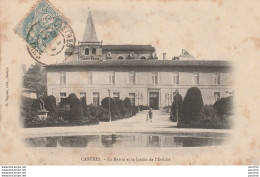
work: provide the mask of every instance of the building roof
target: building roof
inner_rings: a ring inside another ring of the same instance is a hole
[[[155,48],[150,45],[136,45],[126,44],[124,45],[102,45],[102,49],[104,52],[115,51],[127,51],[131,52],[142,51],[146,51],[155,52]],[[67,48],[65,52],[66,53],[71,53],[73,50],[73,53],[77,53],[78,47],[78,46],[73,47],[75,48]]]
[[[97,60],[90,60],[86,61],[82,60],[78,60],[78,61],[65,62],[57,64],[52,64],[45,67],[50,68],[55,67],[53,68],[62,67],[111,67],[115,66],[128,67],[157,67],[174,67],[172,66],[188,67],[232,67],[231,62],[219,60],[107,60],[103,61]]]
[[[125,45],[103,45],[102,48],[103,51],[111,51],[116,50],[131,51],[135,52],[133,51],[150,51],[154,52],[155,50],[155,48],[150,45],[133,45],[127,44]]]
[[[94,23],[90,9],[89,12],[86,25],[83,37],[83,42],[99,42],[97,36]]]
[[[195,59],[187,50],[183,49],[182,48],[182,52],[180,56],[178,57],[181,58],[188,58]]]

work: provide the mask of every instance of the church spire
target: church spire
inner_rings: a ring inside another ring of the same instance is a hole
[[[97,36],[95,29],[94,23],[90,9],[89,11],[87,21],[83,37],[83,42],[99,42]]]

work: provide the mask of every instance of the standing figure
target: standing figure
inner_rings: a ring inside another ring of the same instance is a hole
[[[150,108],[148,112],[149,118],[150,118],[150,122],[152,122],[152,116],[153,112],[152,114],[152,108]]]

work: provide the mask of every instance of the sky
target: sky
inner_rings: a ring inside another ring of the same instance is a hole
[[[150,44],[154,46],[160,60],[163,52],[167,53],[167,59],[180,55],[182,49],[185,49],[197,59],[218,60],[230,60],[236,57],[238,51],[243,43],[250,43],[253,47],[255,43],[254,38],[259,35],[259,29],[256,25],[257,11],[251,8],[252,4],[249,2],[240,7],[234,5],[234,1],[211,1],[204,0],[200,1],[167,1],[163,2],[159,1],[122,1],[125,3],[120,3],[116,1],[103,2],[103,1],[79,3],[75,4],[77,11],[70,15],[64,10],[70,20],[78,40],[82,40],[84,30],[88,12],[90,8],[95,24],[96,30],[99,40],[103,40],[103,44]],[[251,36],[247,36],[249,31],[252,32]],[[249,29],[250,25],[252,29]]]
[[[84,31],[89,9],[91,10],[98,38],[104,44],[150,44],[155,47],[157,55],[162,60],[162,53],[166,53],[166,58],[170,60],[175,56],[180,56],[182,49],[185,49],[198,60],[235,60],[246,57],[251,53],[255,56],[259,55],[260,41],[260,23],[258,13],[260,6],[260,2],[256,1],[246,1],[240,0],[239,2],[231,0],[226,1],[216,0],[153,0],[149,1],[141,0],[130,0],[126,1],[112,0],[107,1],[99,0],[95,1],[69,0],[60,0],[58,1],[50,0],[54,7],[57,9],[69,20],[77,41],[81,41],[83,36]],[[8,28],[14,28],[30,9],[38,1],[19,0],[20,9],[16,9],[16,13],[11,15],[6,11],[2,19],[8,19]],[[16,43],[16,48],[13,49],[13,53],[19,53],[27,58],[24,62],[29,63],[34,62],[28,54],[25,41],[11,31],[8,37],[10,44]],[[3,9],[10,9],[13,5],[14,1],[10,1],[7,7],[3,7]],[[63,52],[59,57],[60,62],[65,57]]]

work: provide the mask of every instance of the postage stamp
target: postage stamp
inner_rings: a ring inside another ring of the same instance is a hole
[[[14,31],[24,39],[27,43],[27,48],[31,56],[38,61],[42,58],[42,55],[46,54],[49,56],[53,56],[60,53],[65,47],[74,47],[75,41],[75,36],[72,29],[69,25],[69,21],[46,0],[40,0],[31,10],[27,15],[16,27]],[[65,37],[70,38],[69,40],[65,40]],[[65,46],[65,42],[70,43]],[[67,34],[69,30],[70,34]]]
[[[37,61],[43,64],[46,64],[46,58],[53,57],[58,55],[62,53],[63,50],[67,50],[68,49],[72,53],[75,46],[75,35],[70,25],[62,23],[62,27],[60,31],[57,33],[55,38],[53,38],[52,42],[47,45],[49,46],[42,46],[44,48],[41,50],[39,50],[38,47],[42,47],[40,46],[42,45],[38,45],[39,43],[41,44],[42,41],[40,37],[32,43],[27,43],[27,49],[31,57],[35,59]],[[28,34],[28,38],[32,37],[35,31],[36,25],[32,26],[31,30],[29,30]],[[69,54],[68,53],[67,57],[71,55]],[[54,59],[51,63],[55,62]]]

